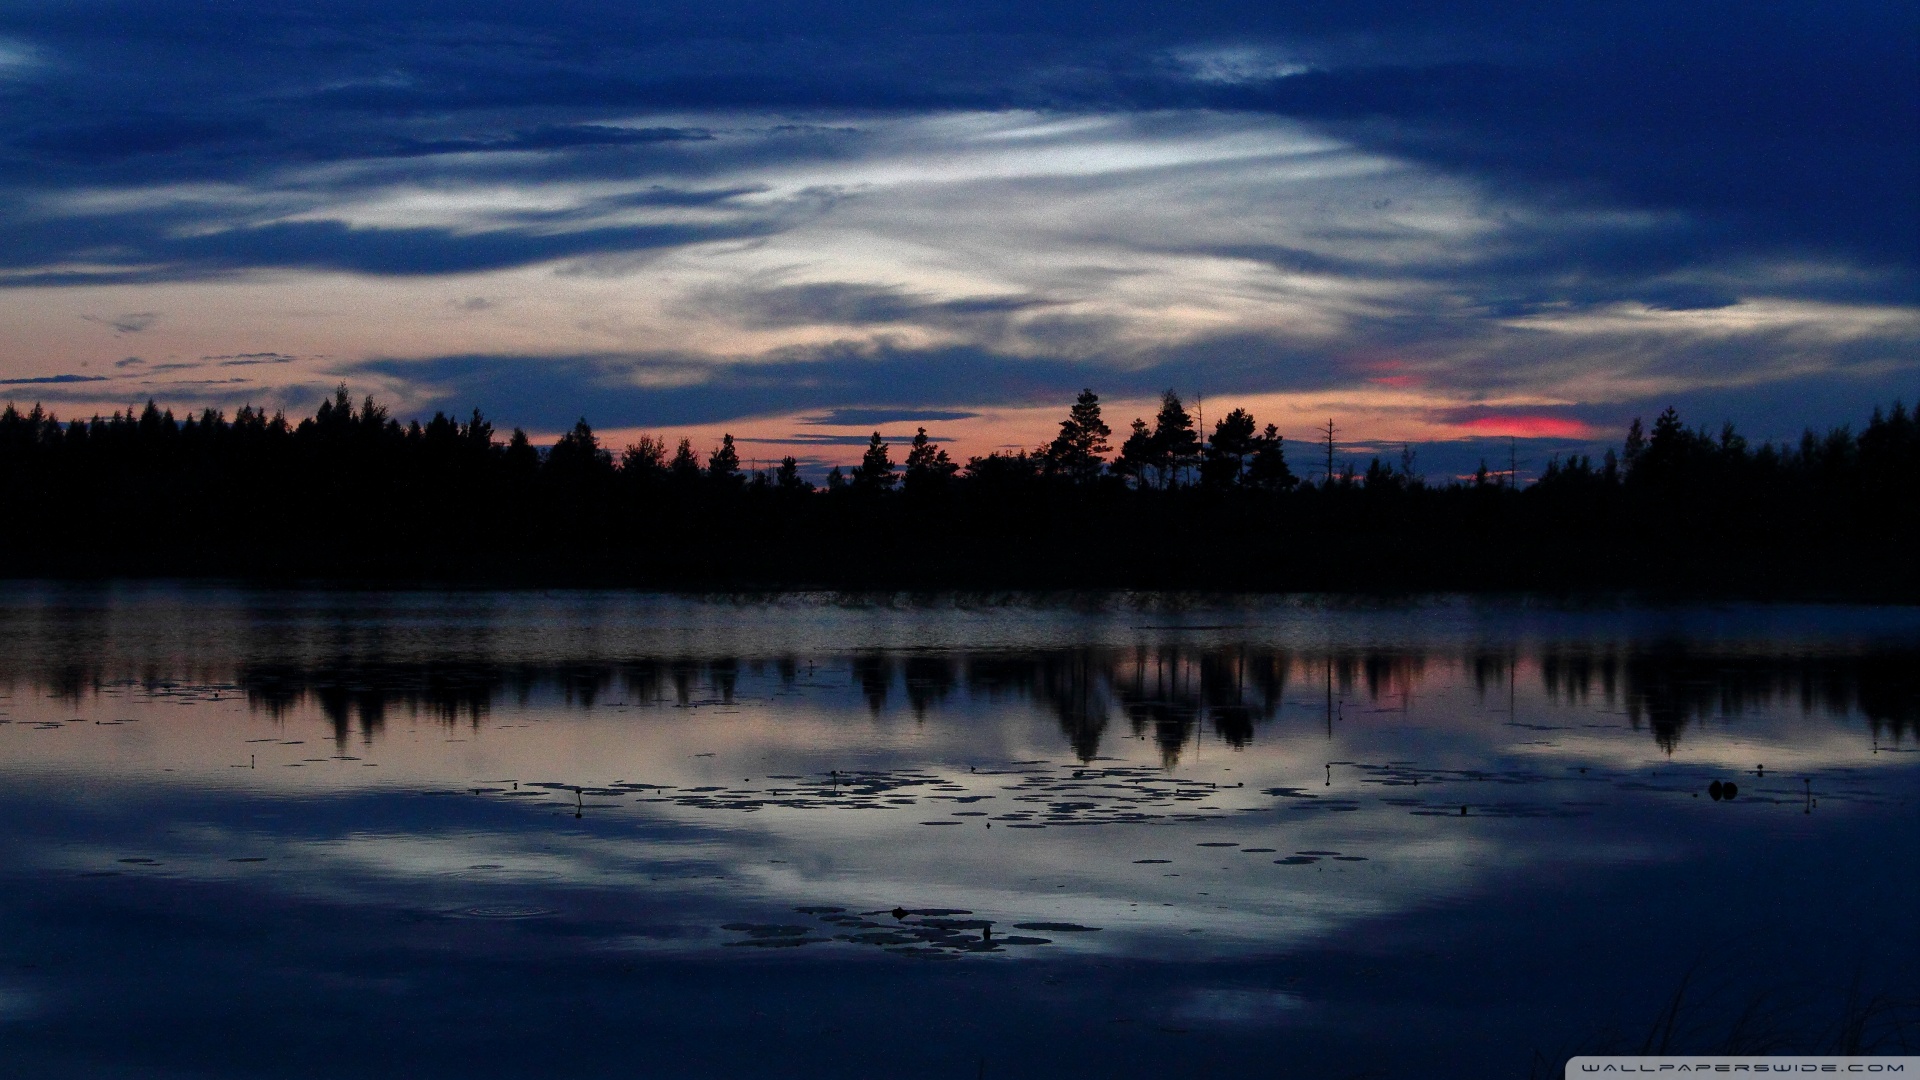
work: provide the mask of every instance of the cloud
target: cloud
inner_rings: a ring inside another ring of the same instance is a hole
[[[202,361],[215,362],[222,366],[239,366],[272,365],[293,363],[297,358],[290,355],[271,352],[264,352],[200,357]]]
[[[167,350],[322,383],[336,374],[316,353],[372,358],[339,369],[433,401],[466,398],[532,424],[588,413],[663,423],[816,410],[949,413],[1067,398],[1082,385],[1125,396],[1173,385],[1211,394],[1395,391],[1423,409],[1489,401],[1468,426],[1534,417],[1564,434],[1667,397],[1771,416],[1805,402],[1822,416],[1909,386],[1920,288],[1920,95],[1909,56],[1920,14],[1860,0],[1794,8],[1624,2],[1572,10],[1493,0],[1443,10],[1406,0],[1191,4],[1176,11],[1074,2],[958,8],[914,0],[887,11],[767,3],[455,7],[433,0],[259,11],[237,24],[203,0],[99,0],[13,12],[0,45],[0,77],[10,80],[0,158],[0,303],[38,288],[116,286],[119,305],[166,310]],[[417,300],[418,316],[359,326],[376,301],[362,277]],[[89,355],[69,314],[70,340],[21,342],[19,355]],[[87,317],[122,334],[145,332],[154,313]],[[1835,391],[1777,399],[1827,376]]]
[[[1319,356],[1288,372],[1283,347],[1270,339],[1223,338],[1186,344],[1138,358],[1124,369],[1099,360],[1009,355],[970,346],[911,348],[888,344],[838,343],[732,360],[692,355],[611,355],[556,357],[501,355],[468,355],[418,359],[379,359],[342,365],[334,370],[342,379],[379,379],[422,409],[465,410],[471,407],[541,428],[569,424],[585,409],[596,425],[674,427],[829,409],[809,423],[874,424],[928,419],[959,420],[984,406],[1060,402],[1062,409],[1089,385],[1110,397],[1149,397],[1170,386],[1205,386],[1207,394],[1339,386],[1341,376]]]
[[[1910,76],[1916,16],[1900,6],[1848,1],[1811,8],[1660,4],[1644,0],[1567,12],[1506,0],[1446,12],[1405,0],[1348,5],[1204,3],[1179,12],[1075,2],[959,9],[922,0],[890,7],[887,17],[765,3],[725,9],[680,3],[627,11],[599,3],[453,10],[433,0],[299,12],[263,9],[214,33],[203,0],[109,1],[15,12],[2,56],[59,55],[61,63],[33,67],[42,91],[6,106],[15,138],[0,173],[27,191],[150,177],[238,180],[292,165],[382,158],[520,157],[525,175],[553,175],[542,155],[587,159],[710,139],[714,118],[744,110],[908,112],[1025,108],[1089,114],[1223,108],[1305,119],[1369,148],[1545,193],[1710,217],[1720,249],[1809,245],[1914,266],[1920,145],[1911,137],[1919,92]]]
[[[274,223],[179,236],[149,228],[143,242],[132,245],[122,266],[78,271],[0,273],[0,286],[65,285],[155,282],[266,268],[328,270],[398,276],[470,273],[597,254],[626,253],[757,235],[767,230],[763,224],[696,225],[640,225],[545,233],[511,230],[470,233],[448,228],[354,228],[337,221]]]
[[[742,287],[711,291],[695,300],[696,306],[715,317],[726,318],[752,328],[770,328],[824,325],[852,326],[909,323],[951,327],[1051,306],[1052,301],[1028,296],[975,296],[941,300],[898,287],[845,282],[821,282],[773,287]]]
[[[12,386],[31,385],[52,385],[108,381],[108,377],[73,374],[60,374],[62,375],[4,379],[0,379],[0,385]]]
[[[44,61],[32,46],[12,39],[0,38],[0,80],[13,80],[29,78],[41,67]]]
[[[585,147],[617,146],[680,141],[703,141],[715,138],[711,131],[698,128],[632,128],[598,124],[548,125],[495,138],[479,137],[432,140],[402,140],[385,149],[386,153],[398,156],[546,151]]]
[[[794,433],[782,438],[747,438],[735,440],[744,443],[826,447],[865,447],[870,445],[871,433],[865,434],[850,434],[834,435],[815,433]],[[882,441],[892,445],[910,443],[916,438],[917,432],[881,433]],[[951,436],[939,434],[929,434],[929,441],[937,443],[951,440]]]
[[[108,326],[120,334],[130,334],[142,332],[152,326],[158,318],[157,313],[143,312],[104,317],[88,315],[81,316],[84,320]]]
[[[976,418],[979,413],[947,410],[906,409],[838,408],[823,415],[803,418],[803,423],[816,426],[874,426],[892,423],[949,421]]]
[[[1598,434],[1591,425],[1579,419],[1533,412],[1510,412],[1488,411],[1480,415],[1454,421],[1457,426],[1466,431],[1495,436],[1523,436],[1531,438],[1544,437],[1573,440],[1589,440]]]
[[[37,152],[58,159],[78,160],[117,159],[167,153],[213,145],[223,145],[260,139],[269,135],[269,130],[256,121],[206,122],[165,115],[146,115],[131,109],[126,114],[111,120],[80,125],[50,126],[28,131],[11,143],[17,149]]]
[[[585,408],[597,426],[678,427],[784,414],[809,408],[916,411],[947,400],[971,404],[1024,399],[1043,384],[1080,388],[1090,371],[1082,365],[1028,362],[968,348],[910,351],[835,346],[794,352],[782,358],[727,363],[692,355],[538,357],[470,355],[413,360],[376,360],[344,365],[337,370],[343,379],[379,379],[423,409],[465,410],[473,407],[532,426],[547,428],[571,423]]]

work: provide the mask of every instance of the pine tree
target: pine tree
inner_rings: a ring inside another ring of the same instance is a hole
[[[1638,463],[1646,448],[1647,442],[1641,419],[1634,417],[1625,440],[1620,460],[1621,469],[1629,474]]]
[[[1069,417],[1060,424],[1060,433],[1042,454],[1045,469],[1049,474],[1064,476],[1078,483],[1090,483],[1098,477],[1104,463],[1104,456],[1112,450],[1107,441],[1112,432],[1102,419],[1097,395],[1090,389],[1083,389],[1070,411]]]
[[[1263,490],[1274,491],[1288,491],[1297,486],[1299,480],[1291,471],[1285,458],[1283,438],[1274,424],[1268,424],[1260,436],[1256,436],[1253,458],[1248,464],[1247,479],[1250,484]]]
[[[510,474],[529,474],[537,470],[539,463],[539,456],[524,430],[516,426],[512,432],[505,453],[505,462]]]
[[[855,470],[854,483],[856,487],[871,491],[889,491],[896,482],[895,467],[890,458],[887,446],[879,432],[875,431],[860,466]]]
[[[637,441],[626,447],[621,456],[620,467],[623,474],[634,481],[663,479],[667,471],[666,445],[664,439],[656,436],[642,434]]]
[[[476,407],[472,411],[470,419],[459,431],[459,435],[471,451],[484,454],[492,451],[494,447],[493,439],[494,431],[493,425],[483,417],[480,410]]]
[[[954,475],[958,467],[950,458],[946,451],[930,441],[925,428],[921,427],[917,432],[906,460],[905,487],[909,490],[924,490],[941,486]]]
[[[711,453],[707,465],[707,474],[709,479],[726,487],[738,487],[743,479],[738,455],[731,434],[723,434],[723,444]]]
[[[1146,487],[1150,484],[1149,473],[1156,467],[1153,437],[1144,420],[1137,418],[1132,422],[1129,436],[1124,442],[1112,468],[1116,474],[1132,479],[1138,487]]]
[[[792,456],[787,456],[782,458],[778,468],[775,473],[775,484],[779,490],[787,492],[811,492],[814,486],[800,475],[797,459]]]
[[[678,443],[675,454],[668,467],[668,471],[674,480],[683,484],[689,484],[699,479],[702,471],[692,446],[691,439],[683,437]]]
[[[543,468],[555,476],[576,477],[587,477],[611,472],[612,464],[611,453],[600,447],[597,436],[583,417],[549,449]]]
[[[1257,450],[1254,418],[1243,409],[1236,408],[1219,421],[1205,450],[1201,471],[1202,482],[1210,487],[1231,488],[1240,486],[1244,479],[1249,462]]]
[[[1184,471],[1198,464],[1200,457],[1200,441],[1194,430],[1193,421],[1174,390],[1169,389],[1163,393],[1161,409],[1156,417],[1152,436],[1153,464],[1163,477],[1161,487],[1170,488],[1176,485]]]

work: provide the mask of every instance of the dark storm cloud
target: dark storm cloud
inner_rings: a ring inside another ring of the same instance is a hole
[[[1435,5],[1405,0],[1168,5],[1064,3],[619,4],[596,0],[529,5],[422,0],[249,8],[244,17],[215,0],[100,1],[11,7],[0,15],[0,34],[45,59],[14,70],[0,97],[12,139],[0,159],[0,191],[16,199],[91,184],[181,179],[241,180],[290,164],[384,157],[427,164],[446,155],[523,150],[527,159],[500,166],[530,181],[619,161],[621,154],[703,140],[704,128],[624,129],[604,121],[639,110],[992,108],[1254,110],[1305,119],[1358,143],[1545,197],[1684,213],[1692,226],[1668,257],[1685,263],[1742,253],[1782,251],[1914,269],[1920,242],[1920,82],[1912,76],[1920,8],[1871,2],[1545,5],[1507,1]],[[475,250],[430,234],[375,239],[366,251],[348,234],[295,231],[208,241],[220,251],[169,266],[297,265],[418,273],[490,267],[570,249],[568,244],[482,240]],[[153,246],[156,222],[134,216],[71,223],[70,231],[141,253]],[[49,264],[83,247],[42,236],[34,249]],[[575,241],[591,251],[633,240],[610,234]],[[1208,49],[1248,50],[1253,59],[1206,60]],[[393,247],[441,248],[415,259]]]

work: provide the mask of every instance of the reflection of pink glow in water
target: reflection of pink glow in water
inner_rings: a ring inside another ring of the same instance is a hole
[[[1505,416],[1491,415],[1478,417],[1458,423],[1457,427],[1470,434],[1525,437],[1592,438],[1595,434],[1594,429],[1583,421],[1565,417],[1530,415]]]

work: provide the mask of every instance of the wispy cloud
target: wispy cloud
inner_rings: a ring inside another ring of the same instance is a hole
[[[83,320],[107,326],[120,334],[134,334],[147,330],[158,320],[158,314],[153,312],[142,312],[108,316],[82,315]]]
[[[971,419],[980,414],[971,412],[927,409],[837,408],[823,415],[804,417],[803,423],[813,426],[866,426],[913,422],[932,422]]]

